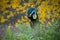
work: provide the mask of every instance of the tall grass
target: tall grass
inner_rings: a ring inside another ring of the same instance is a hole
[[[17,27],[18,28],[21,30],[20,33],[11,34],[13,33],[11,31],[8,27],[6,33],[6,34],[4,38],[1,40],[60,40],[60,32],[57,32],[56,29],[58,22],[58,21],[55,22],[51,24],[53,25],[49,25],[46,29],[42,24],[38,25],[39,26],[38,29],[33,29],[29,27],[25,26],[25,24],[18,24]]]

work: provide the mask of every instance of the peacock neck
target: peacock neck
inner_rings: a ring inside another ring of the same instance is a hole
[[[36,27],[39,22],[37,21],[39,20],[33,20],[35,21],[31,21],[31,25],[33,26],[30,27],[34,27],[32,28]]]

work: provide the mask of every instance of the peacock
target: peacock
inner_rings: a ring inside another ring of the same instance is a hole
[[[28,13],[27,17],[31,20],[30,25],[32,27],[36,26],[36,25],[38,21],[38,16],[36,10],[36,8],[29,8],[27,11],[27,15]]]
[[[42,4],[40,3],[44,1],[45,0],[40,0],[42,1],[38,4],[36,4],[36,1],[38,0],[35,0],[35,5],[32,9],[32,7],[28,8],[27,13],[28,14],[27,17],[31,20],[30,25],[32,27],[38,26],[36,25],[39,24],[40,26],[40,22],[38,21],[38,17],[37,13],[38,9],[38,6]]]

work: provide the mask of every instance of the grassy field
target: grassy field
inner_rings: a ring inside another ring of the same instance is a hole
[[[18,23],[17,28],[21,30],[19,33],[15,33],[13,34],[10,29],[11,28],[7,28],[6,34],[4,38],[1,40],[60,40],[60,30],[59,32],[57,31],[56,31],[58,23],[58,21],[57,21],[53,23],[46,28],[45,29],[44,25],[41,24],[37,26],[39,26],[39,27],[35,29],[30,27],[28,27],[23,23],[24,24],[19,24]]]

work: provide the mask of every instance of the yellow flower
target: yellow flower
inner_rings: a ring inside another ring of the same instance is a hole
[[[12,16],[9,15],[7,15],[7,19],[8,19]]]
[[[12,3],[11,5],[14,10],[19,4],[19,0],[12,0],[11,4]]]
[[[17,6],[17,4],[12,4],[12,8],[15,9]]]
[[[20,23],[20,19],[19,18],[17,22]]]
[[[3,23],[7,20],[5,19],[4,19],[3,15],[1,18],[1,23]]]
[[[28,2],[27,6],[31,6]]]
[[[10,12],[10,16],[14,16],[12,12]]]
[[[31,7],[34,7],[34,5],[31,5]]]
[[[58,13],[54,13],[54,17],[58,18],[60,15]]]
[[[17,14],[20,14],[20,12],[17,12]]]
[[[20,19],[19,21],[18,19],[18,23],[22,23],[24,22]]]
[[[58,12],[60,12],[60,6],[57,11]]]
[[[23,13],[27,12],[25,11],[27,10],[23,10]]]
[[[52,24],[49,22],[48,20],[48,24]]]
[[[22,15],[21,19],[24,23],[25,20]]]
[[[21,9],[17,8],[16,7],[16,11],[19,11]]]
[[[56,19],[52,18],[52,22],[54,22],[54,20]]]
[[[44,21],[40,21],[42,25],[43,23],[44,25]]]
[[[30,26],[30,23],[28,22],[25,23],[27,24],[25,25]]]
[[[42,0],[37,0],[36,3],[37,6],[41,1]]]
[[[50,0],[47,0],[42,2],[42,0],[38,0],[36,1],[36,4],[34,4],[34,0],[29,0],[28,3],[23,3],[24,6],[21,5],[19,5],[20,2],[22,2],[21,0],[11,0],[11,4],[10,5],[6,3],[9,2],[9,0],[2,0],[0,1],[0,5],[1,7],[0,8],[1,11],[3,11],[2,15],[9,14],[9,15],[7,15],[7,17],[9,19],[10,17],[14,16],[14,14],[16,14],[17,11],[17,14],[20,14],[20,12],[18,12],[19,10],[22,10],[21,13],[25,13],[28,8],[25,7],[35,7],[36,5],[39,5],[37,8],[38,11],[37,10],[38,18],[41,23],[44,23],[46,21],[45,18],[50,19],[50,21],[54,22],[56,17],[56,21],[58,18],[60,18],[60,15],[59,12],[60,12],[59,4],[58,4],[59,0],[53,0],[51,1],[52,5],[49,6],[48,4],[50,2]],[[27,16],[25,16],[20,19],[17,20],[17,23],[22,23],[26,21],[30,22],[30,20],[27,18]],[[7,7],[11,7],[12,6],[13,9],[16,9],[16,12],[13,13],[8,10],[6,10]],[[0,15],[1,20],[0,21],[1,23],[4,23],[6,21],[6,19],[4,19],[4,16],[3,17]],[[53,12],[51,13],[51,9]],[[36,16],[34,17],[35,20]],[[50,22],[47,23],[50,24]],[[39,5],[41,3],[41,5]],[[28,25],[29,23],[27,23]],[[10,12],[10,13],[7,12]],[[58,5],[56,6],[56,5]],[[46,12],[46,11],[48,11]],[[23,1],[24,1],[24,0]],[[42,3],[41,2],[42,2]],[[51,18],[51,19],[50,18]]]
[[[50,15],[47,15],[47,19],[50,19]]]
[[[54,5],[59,3],[57,2],[60,0],[52,0],[52,4]]]
[[[19,10],[23,10],[23,6],[19,5]]]
[[[24,15],[25,19],[29,19],[27,18],[29,17],[25,16]]]
[[[27,2],[32,3],[33,3],[33,0],[30,0]]]

